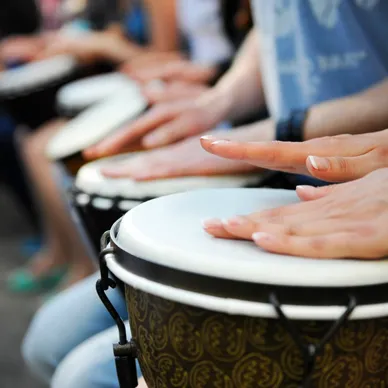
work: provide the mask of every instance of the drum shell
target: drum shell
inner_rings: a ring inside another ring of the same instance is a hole
[[[254,318],[215,312],[185,305],[157,297],[126,285],[126,300],[129,313],[132,336],[138,347],[139,362],[149,388],[162,386],[187,387],[246,387],[275,388],[280,387],[295,388],[302,382],[303,360],[292,338],[283,327],[278,319]],[[324,347],[324,351],[319,355],[313,376],[313,386],[325,388],[337,387],[381,387],[388,383],[388,318],[366,320],[351,320],[344,323],[335,335]],[[308,343],[318,344],[334,322],[314,321],[294,321],[304,340]]]

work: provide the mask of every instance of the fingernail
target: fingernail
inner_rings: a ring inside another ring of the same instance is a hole
[[[261,232],[257,232],[253,234],[252,233],[252,238],[254,241],[259,243],[260,242],[264,241],[268,242],[269,241],[273,241],[274,239],[274,237],[273,236],[266,233]]]
[[[226,226],[233,227],[237,227],[242,225],[246,223],[246,220],[242,217],[237,216],[230,219],[226,219],[222,220],[222,224]]]
[[[230,141],[228,140],[216,140],[218,141],[214,141],[213,140],[212,145],[221,145],[230,143]]]
[[[305,185],[300,185],[296,187],[297,190],[301,190],[305,191],[310,190],[314,188],[313,186]]]
[[[222,223],[221,220],[217,219],[206,219],[201,221],[203,228],[207,229],[211,229],[218,228],[222,227]]]
[[[330,167],[329,161],[325,158],[322,158],[313,156],[309,156],[308,158],[312,166],[315,170],[322,171],[327,171]]]
[[[215,137],[210,135],[205,135],[207,136],[203,136],[202,135],[201,140],[211,141],[215,139]]]

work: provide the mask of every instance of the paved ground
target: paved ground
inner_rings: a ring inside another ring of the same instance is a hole
[[[23,264],[25,260],[20,251],[20,243],[21,239],[29,235],[30,229],[23,217],[19,214],[15,205],[5,191],[3,187],[0,187],[0,299],[0,388],[44,388],[40,384],[33,379],[24,365],[20,355],[20,345],[23,335],[34,312],[41,302],[41,298],[37,296],[15,296],[6,291],[5,283],[8,273],[15,268]]]

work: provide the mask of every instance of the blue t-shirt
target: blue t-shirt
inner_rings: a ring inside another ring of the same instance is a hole
[[[291,110],[310,106],[325,101],[357,93],[383,80],[388,74],[388,0],[252,0],[253,12],[261,37],[260,57],[262,61],[263,78],[268,107],[274,119],[286,119]]]

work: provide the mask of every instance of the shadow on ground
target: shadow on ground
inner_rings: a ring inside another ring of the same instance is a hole
[[[0,388],[43,388],[30,374],[23,362],[20,353],[20,346],[23,336],[34,313],[42,301],[42,296],[36,296],[15,295],[6,290],[6,280],[9,272],[25,263],[26,259],[22,254],[20,247],[21,240],[26,237],[30,237],[31,229],[4,188],[0,187],[0,297]]]

